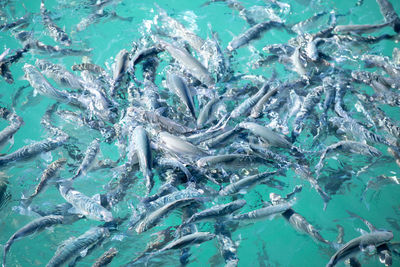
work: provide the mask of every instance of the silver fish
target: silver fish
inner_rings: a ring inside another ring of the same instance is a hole
[[[226,204],[212,206],[212,207],[196,213],[192,215],[189,219],[188,219],[182,224],[187,224],[205,220],[217,218],[231,214],[236,211],[242,208],[246,203],[246,201],[242,199],[238,199],[240,200],[233,201]]]
[[[9,140],[13,138],[13,136],[20,128],[24,123],[23,119],[14,113],[8,116],[8,120],[10,121],[10,125],[3,129],[0,133],[0,147],[1,147]]]
[[[41,176],[39,183],[36,187],[33,193],[28,197],[27,196],[27,201],[29,202],[43,190],[46,185],[51,179],[55,178],[59,170],[67,161],[67,159],[63,158],[61,158],[51,163],[44,171]]]
[[[146,181],[147,194],[148,192],[149,194],[154,184],[152,170],[152,155],[150,145],[150,141],[147,134],[145,130],[142,126],[137,126],[133,132],[134,141],[141,171]]]
[[[231,52],[239,48],[248,44],[253,40],[261,38],[262,34],[268,30],[274,27],[282,27],[283,24],[279,22],[275,21],[265,21],[267,22],[263,22],[256,24],[247,30],[243,33],[237,36],[230,42],[229,43],[227,47],[227,50]]]
[[[277,175],[277,172],[264,172],[255,175],[244,177],[243,178],[224,187],[219,191],[219,195],[223,196],[230,195],[234,194],[246,188],[253,186],[258,183],[267,181],[272,179],[274,175]]]
[[[111,212],[101,206],[91,198],[79,192],[72,188],[69,182],[59,183],[59,189],[60,193],[64,199],[72,205],[76,210],[76,212],[95,220],[102,221],[110,222],[114,219]]]
[[[195,108],[194,104],[193,97],[191,94],[190,90],[186,84],[186,83],[183,78],[171,72],[170,71],[167,75],[167,80],[169,89],[177,95],[180,99],[186,106],[190,112],[192,116],[196,119]]]
[[[334,28],[335,33],[336,32],[347,33],[355,33],[357,34],[370,33],[383,28],[390,25],[392,23],[386,22],[387,23],[368,25],[339,25]]]
[[[252,107],[266,94],[269,89],[269,85],[266,81],[256,94],[248,98],[239,105],[231,112],[230,117],[233,118],[237,118],[241,116],[247,116],[247,114]]]
[[[187,71],[197,79],[209,87],[213,86],[215,82],[213,77],[209,74],[206,68],[196,59],[190,54],[186,51],[171,44],[162,40],[158,41],[166,51],[183,66],[186,71]]]
[[[358,253],[369,246],[373,246],[377,247],[384,244],[388,243],[389,241],[393,239],[393,233],[389,231],[379,230],[381,231],[377,231],[365,234],[359,237],[353,239],[348,242],[343,246],[332,256],[330,260],[325,267],[332,267],[341,261],[353,256],[353,255]]]
[[[81,175],[86,173],[90,168],[96,157],[100,149],[100,140],[97,138],[91,142],[87,149],[85,153],[85,155],[80,165],[76,171],[74,176],[70,179],[75,179]]]
[[[158,251],[161,252],[173,249],[180,249],[187,246],[194,244],[199,244],[210,240],[214,238],[215,238],[216,235],[208,232],[195,232],[195,233],[187,235],[186,235],[175,240],[165,246],[161,249]]]
[[[64,45],[69,46],[73,43],[72,42],[64,30],[63,30],[55,24],[51,18],[48,13],[49,13],[45,7],[44,2],[44,0],[42,0],[41,3],[40,7],[40,11],[42,16],[43,22],[49,31],[51,37],[57,42],[59,42]]]
[[[294,202],[295,201],[292,201],[288,202],[282,203],[275,205],[273,205],[262,208],[246,213],[233,216],[229,219],[239,221],[247,221],[254,222],[254,221],[272,217],[276,215],[281,214],[289,209],[293,206]]]
[[[51,85],[44,77],[35,67],[31,65],[26,63],[23,68],[26,78],[34,89],[39,93],[64,103],[70,103],[76,105],[81,105],[81,104],[76,97],[66,92],[58,90]]]
[[[45,216],[34,220],[30,222],[12,235],[4,246],[3,261],[3,267],[5,267],[6,263],[6,256],[11,247],[11,246],[15,241],[19,239],[38,232],[42,231],[46,228],[54,225],[61,224],[62,224],[64,220],[64,216],[50,215],[49,216]]]
[[[66,263],[74,257],[78,256],[81,251],[87,249],[92,246],[99,242],[106,237],[109,236],[109,232],[106,228],[102,227],[93,227],[78,237],[71,240],[67,240],[65,243],[58,247],[58,248],[54,255],[47,264],[46,267],[53,267],[65,265]]]
[[[207,152],[176,136],[170,134],[166,132],[161,132],[158,136],[160,140],[161,144],[165,149],[174,154],[176,154],[180,156],[187,157],[193,159],[208,155],[208,153]]]
[[[21,148],[12,153],[0,157],[0,166],[4,165],[11,162],[21,160],[35,156],[41,153],[46,152],[53,150],[62,145],[67,141],[69,137],[65,135],[61,135],[54,138],[48,138],[44,140],[32,143]]]
[[[184,198],[182,199],[176,200],[172,202],[171,202],[147,215],[136,228],[136,232],[140,234],[141,233],[148,230],[153,227],[165,216],[173,210],[190,204],[196,200],[193,198]]]
[[[380,10],[385,19],[385,21],[392,24],[394,29],[396,33],[399,33],[400,31],[400,19],[398,15],[394,9],[391,3],[387,0],[376,0],[380,8]]]
[[[248,130],[255,135],[260,137],[271,146],[285,148],[291,148],[292,144],[287,140],[286,140],[284,136],[273,131],[271,129],[252,122],[243,122],[238,125],[242,128]]]
[[[35,64],[46,76],[52,79],[60,86],[68,87],[74,89],[80,90],[83,89],[82,83],[81,79],[70,72],[66,70],[64,66],[58,64],[54,64],[46,60],[41,59],[37,59]]]

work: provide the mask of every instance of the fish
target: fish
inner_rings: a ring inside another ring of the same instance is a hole
[[[347,33],[354,33],[358,34],[369,33],[373,32],[388,26],[392,23],[389,22],[385,22],[387,23],[367,25],[339,25],[334,28],[335,33],[336,32]]]
[[[325,244],[330,244],[330,242],[324,238],[322,236],[316,228],[306,220],[303,216],[296,212],[291,208],[282,213],[282,215],[294,228],[300,232],[304,232],[310,236],[315,240],[321,242]],[[282,203],[286,200],[284,200],[278,195],[274,193],[270,193],[270,199],[274,206],[278,203]]]
[[[94,245],[99,242],[106,237],[109,236],[109,232],[107,228],[101,227],[92,227],[87,231],[83,234],[76,238],[67,241],[58,248],[54,255],[47,264],[46,267],[61,266],[70,261],[73,257],[78,256],[80,252]]]
[[[100,221],[110,222],[114,220],[112,213],[100,205],[91,198],[83,194],[71,187],[70,182],[62,182],[58,184],[58,188],[61,195],[65,200],[73,206],[75,210],[71,210],[72,213],[76,213],[81,214],[88,217],[88,218]]]
[[[146,182],[147,193],[151,193],[150,192],[154,185],[152,170],[152,155],[150,145],[150,141],[147,134],[146,130],[141,126],[137,126],[133,132],[133,136],[134,138],[133,142],[135,143],[136,151],[138,157],[139,163],[140,168],[142,173],[145,178]]]
[[[177,95],[185,105],[190,112],[194,119],[196,119],[195,107],[194,104],[193,97],[184,79],[177,75],[173,73],[168,73],[167,76],[167,81],[169,89]]]
[[[32,144],[24,146],[13,152],[9,154],[0,157],[0,166],[3,166],[12,162],[18,161],[30,158],[35,156],[41,153],[47,152],[53,150],[62,145],[68,140],[69,136],[65,135],[61,135],[53,138],[52,137],[39,141],[33,142]]]
[[[248,98],[234,109],[231,113],[230,116],[232,118],[237,118],[241,116],[246,116],[250,109],[264,96],[269,89],[269,85],[266,81],[262,86],[258,92],[252,96]]]
[[[130,56],[129,52],[125,49],[122,49],[116,56],[113,70],[112,85],[110,89],[110,96],[114,96],[116,90],[120,87],[127,72],[130,62]]]
[[[51,37],[57,42],[58,42],[66,46],[71,46],[72,42],[68,35],[66,34],[64,30],[63,30],[54,23],[49,14],[49,13],[44,4],[44,0],[41,0],[40,9],[40,11],[42,18],[44,24],[47,28]]]
[[[143,122],[148,122],[161,128],[162,129],[174,134],[187,134],[195,131],[191,128],[181,124],[177,122],[176,121],[164,116],[156,113],[141,109],[134,109],[140,116],[139,115],[139,120],[143,120]]]
[[[251,176],[243,177],[243,178],[224,187],[219,191],[219,195],[221,196],[225,196],[234,194],[248,187],[254,186],[257,183],[263,182],[271,180],[274,176],[278,174],[278,172],[264,172],[262,173],[256,174]]]
[[[270,218],[276,215],[284,213],[286,211],[291,208],[294,203],[293,204],[293,201],[290,202],[282,203],[265,207],[251,211],[250,212],[237,215],[231,217],[230,220],[234,221],[245,222],[253,222],[267,218]]]
[[[85,155],[80,165],[76,171],[74,176],[70,179],[73,180],[80,176],[84,174],[89,170],[93,163],[96,157],[100,150],[100,140],[96,137],[89,145],[85,153]]]
[[[207,122],[210,118],[211,113],[214,105],[220,101],[221,99],[221,97],[217,97],[219,98],[214,98],[207,102],[200,111],[196,121],[197,125],[198,128],[202,128]]]
[[[61,158],[57,160],[48,165],[46,169],[43,172],[40,178],[39,183],[36,187],[33,193],[23,200],[26,203],[30,203],[34,197],[38,195],[39,193],[43,191],[44,187],[48,184],[50,180],[54,179],[61,168],[66,164],[67,160],[66,158]]]
[[[193,198],[184,198],[182,199],[176,200],[167,204],[164,206],[152,212],[145,217],[137,226],[135,230],[139,234],[150,229],[156,225],[161,219],[173,210],[190,204],[194,202],[196,200]]]
[[[11,141],[13,144],[13,140],[12,140],[14,135],[21,127],[24,123],[23,119],[21,117],[14,113],[13,113],[7,116],[8,121],[9,119],[10,125],[5,128],[1,131],[0,132],[0,147],[4,146],[4,145],[7,141]]]
[[[355,238],[351,240],[344,245],[333,255],[329,261],[326,266],[330,267],[334,266],[341,261],[345,260],[345,259],[353,256],[353,255],[358,253],[370,246],[378,247],[387,243],[393,239],[393,234],[391,231],[383,230],[378,230],[370,227],[373,225],[368,225],[371,231],[371,232]]]
[[[96,261],[92,266],[93,267],[103,267],[109,265],[113,259],[118,253],[118,250],[113,247],[112,247],[99,257]]]
[[[6,256],[12,245],[15,241],[22,238],[42,231],[48,227],[59,224],[63,224],[64,222],[64,216],[52,215],[48,215],[50,216],[46,216],[38,218],[34,220],[33,220],[21,228],[12,235],[8,240],[4,246],[3,261],[3,267],[6,266]]]
[[[43,74],[52,79],[60,86],[71,88],[71,89],[82,90],[83,88],[81,79],[65,69],[64,66],[58,64],[54,64],[46,60],[41,59],[37,59],[35,65],[40,69]]]
[[[188,246],[192,244],[199,244],[213,239],[217,236],[216,235],[208,232],[194,232],[196,233],[186,235],[179,238],[169,243],[165,246],[160,249],[159,252],[161,252],[173,249],[180,249],[184,247]]]
[[[230,52],[232,52],[237,49],[247,45],[252,41],[261,38],[262,34],[267,31],[273,28],[279,28],[283,26],[284,25],[280,22],[270,20],[272,21],[267,21],[259,23],[256,24],[248,29],[243,33],[237,36],[231,41],[229,43],[226,49]]]
[[[297,136],[301,133],[304,123],[303,121],[308,117],[309,113],[311,113],[313,109],[319,102],[324,88],[322,86],[318,86],[320,87],[317,87],[308,94],[307,95],[304,99],[301,107],[299,112],[296,115],[294,123],[292,135]]]
[[[4,23],[0,25],[0,31],[5,31],[13,29],[18,27],[19,28],[23,28],[29,25],[32,14],[30,12],[26,12],[25,15],[19,18],[12,22],[8,23]]]
[[[173,37],[180,38],[187,42],[189,45],[199,53],[203,55],[203,54],[207,52],[203,50],[205,42],[201,37],[200,37],[185,27],[185,26],[175,19],[169,16],[166,11],[161,8],[157,6],[158,11],[160,16],[156,19],[159,19],[165,27],[169,28],[170,30],[167,34],[172,36]]]
[[[195,58],[186,51],[171,44],[163,40],[159,40],[160,45],[176,60],[182,65],[182,67],[197,79],[208,87],[212,87],[215,83],[214,79],[209,73],[202,63],[201,63]]]
[[[346,152],[354,154],[354,153],[363,155],[371,157],[371,158],[380,157],[382,154],[379,150],[369,145],[354,141],[340,141],[338,142],[333,144],[324,149],[322,153],[319,161],[315,167],[315,169],[318,176],[323,166],[323,161],[329,153],[339,150],[343,152]]]
[[[23,68],[26,78],[30,84],[36,91],[36,92],[64,103],[70,103],[76,105],[82,105],[76,96],[64,91],[61,91],[52,86],[44,77],[35,67],[31,65],[26,63]]]
[[[248,202],[244,201],[246,200],[240,199],[225,204],[212,206],[212,207],[196,213],[194,214],[188,219],[181,224],[183,225],[201,221],[203,220],[216,219],[223,216],[229,215],[241,208]]]
[[[242,128],[248,130],[255,135],[260,137],[271,146],[275,147],[288,148],[292,148],[292,144],[283,136],[280,134],[274,132],[274,131],[267,127],[262,126],[256,123],[250,122],[241,122],[238,126]]]
[[[391,3],[387,0],[376,0],[380,8],[381,14],[383,15],[386,22],[391,23],[395,32],[398,33],[400,32],[400,19],[398,15],[394,9]]]
[[[198,158],[202,156],[207,156],[208,154],[207,152],[178,137],[173,135],[166,132],[161,132],[157,135],[160,141],[162,146],[168,151],[174,154],[176,154],[180,156],[191,158]]]

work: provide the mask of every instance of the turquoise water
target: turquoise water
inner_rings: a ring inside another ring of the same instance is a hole
[[[286,184],[281,190],[259,184],[238,197],[248,201],[241,213],[260,208],[271,192],[286,195],[298,184],[304,185],[302,192],[296,196],[297,201],[293,208],[319,230],[325,239],[335,241],[337,234],[337,223],[344,227],[346,242],[360,235],[358,228],[367,229],[360,221],[349,217],[345,210],[354,212],[373,223],[376,227],[393,231],[395,242],[400,234],[400,203],[398,199],[398,183],[383,183],[370,188],[362,201],[362,193],[369,180],[381,176],[398,177],[400,170],[384,145],[371,144],[383,153],[381,157],[372,159],[364,156],[344,154],[329,155],[320,178],[321,183],[332,198],[324,212],[322,199],[310,185],[291,170],[276,178]],[[175,0],[155,1],[117,1],[104,8],[132,21],[109,17],[102,18],[81,32],[76,32],[76,25],[84,18],[90,15],[89,2],[53,0],[45,3],[57,25],[63,28],[73,41],[72,49],[93,48],[89,57],[92,63],[98,64],[111,74],[114,58],[121,49],[132,50],[132,42],[143,43],[158,14],[157,5],[189,29],[204,39],[211,36],[210,26],[217,33],[223,48],[235,37],[249,27],[245,20],[223,2],[218,2],[202,7],[203,1],[181,1]],[[308,235],[297,232],[283,217],[277,216],[273,219],[267,219],[240,227],[232,232],[232,240],[238,244],[237,255],[240,266],[324,266],[335,251],[327,245],[315,243]],[[49,132],[41,126],[40,121],[48,107],[56,102],[44,96],[32,94],[33,89],[24,78],[23,65],[27,63],[34,65],[37,58],[64,65],[69,71],[73,64],[82,62],[82,56],[51,57],[27,52],[23,58],[10,67],[15,83],[9,84],[1,78],[0,106],[14,110],[24,120],[24,124],[14,137],[12,147],[8,143],[0,153],[10,153],[23,146],[50,136]],[[46,166],[58,158],[68,157],[68,165],[60,172],[60,177],[69,178],[79,164],[79,160],[72,159],[63,146],[51,152],[44,153],[29,160],[9,164],[1,169],[1,174],[8,183],[7,191],[12,197],[0,206],[0,244],[5,244],[10,236],[27,223],[39,216],[33,212],[21,208],[21,197],[32,192]],[[373,0],[365,0],[359,7],[356,1],[286,1],[291,7],[285,10],[269,8],[268,1],[240,1],[258,21],[268,20],[272,13],[287,24],[296,23],[322,11],[338,13],[338,24],[374,24],[383,22],[377,3]],[[103,223],[84,218],[70,225],[58,225],[15,242],[7,255],[8,266],[44,266],[51,258],[60,244],[69,238],[79,236],[92,227]],[[156,227],[140,235],[128,231],[126,222],[97,248],[79,262],[77,266],[89,266],[102,254],[112,246],[119,251],[110,266],[119,266],[127,263],[138,256],[145,248],[153,233],[181,223],[182,211],[176,210]],[[277,63],[255,69],[251,66],[267,44],[284,43],[296,36],[283,30],[272,29],[248,46],[241,48],[234,54],[231,64],[235,74],[262,75],[269,78],[275,68],[281,81],[297,79],[299,75]],[[2,1],[2,23],[11,21],[24,15],[26,10],[32,13],[31,23],[25,30],[33,32],[35,38],[49,45],[57,45],[43,25],[40,13],[40,0],[23,1]],[[332,50],[330,56],[339,60],[334,64],[350,69],[364,69],[359,57],[364,54],[376,54],[391,57],[394,47],[400,47],[396,40],[384,40],[374,45],[350,45],[345,49],[338,51]],[[88,196],[106,192],[106,184],[117,179],[113,169],[102,169],[92,171],[74,182],[74,188]],[[189,266],[222,266],[224,261],[218,249],[218,243],[216,239],[197,245],[193,245],[190,250]],[[71,137],[70,141],[83,153],[94,138],[102,138],[99,132],[71,121],[66,122],[55,116],[54,123]],[[114,217],[130,216],[132,209],[145,194],[143,177],[139,171],[134,174],[138,179],[123,201],[111,209]],[[314,152],[306,155],[312,171],[320,156],[316,151],[341,139],[331,134],[320,147],[312,147],[312,131],[305,129],[294,144],[301,149]],[[65,202],[55,186],[50,186],[33,200],[33,204],[44,207]],[[161,52],[156,81],[168,104],[175,103],[163,83],[171,56]],[[180,250],[151,257],[148,265],[179,266]],[[110,143],[102,142],[99,158],[117,160],[120,156],[115,140]],[[367,124],[367,119],[356,107],[356,98],[348,93],[344,100],[347,109],[358,121]],[[16,49],[22,46],[9,31],[2,31],[0,35],[1,52],[6,48]],[[400,119],[399,108],[381,104],[380,106],[397,125]],[[358,257],[363,266],[379,266],[379,259],[375,255]],[[324,28],[329,16],[324,16],[305,30],[312,33]],[[213,222],[198,223],[198,231],[214,232]],[[231,201],[231,197],[215,199],[206,203],[206,207]],[[156,184],[151,193],[157,192],[162,172],[159,168],[155,174]],[[234,83],[217,83],[217,89],[223,92],[226,86],[236,87]],[[372,93],[371,87],[359,84],[354,86],[363,92]],[[270,166],[262,164],[251,168],[262,170],[275,170]],[[244,175],[247,168],[239,168],[228,172]],[[390,27],[372,34],[394,33]],[[150,130],[150,126],[146,125],[152,139],[156,140],[157,132]],[[400,266],[400,258],[393,255],[393,266]],[[400,1],[392,1],[394,7],[400,14]],[[187,115],[182,123],[192,127],[192,123]],[[344,180],[337,190],[333,190],[333,183]],[[1,130],[9,124],[3,119],[0,123]],[[231,101],[227,106],[229,112],[236,103]],[[163,152],[154,152],[155,161]],[[282,132],[288,136],[292,126]],[[270,123],[269,119],[263,118],[259,122]],[[141,68],[137,69],[138,78],[141,79]],[[74,110],[63,103],[62,108]],[[386,136],[383,130],[376,131]],[[195,109],[200,110],[198,101]],[[213,151],[218,154],[224,149]],[[48,79],[55,86],[59,88],[54,82]]]

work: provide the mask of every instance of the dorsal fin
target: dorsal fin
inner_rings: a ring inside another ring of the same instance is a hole
[[[376,227],[371,223],[365,219],[349,211],[346,212],[351,216],[359,219],[364,222],[364,223],[368,228],[370,232],[372,232],[377,231]]]

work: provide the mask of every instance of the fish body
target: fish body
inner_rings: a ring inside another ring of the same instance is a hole
[[[114,257],[117,255],[118,251],[114,248],[111,248],[108,250],[102,255],[96,261],[92,266],[93,267],[104,267],[110,264]]]
[[[184,80],[179,76],[173,73],[168,73],[167,76],[168,86],[181,100],[186,106],[190,112],[194,119],[196,119],[195,108],[193,98],[189,89]]]
[[[159,138],[164,148],[172,153],[180,155],[191,158],[197,158],[208,155],[206,152],[199,148],[186,141],[185,141],[178,137],[173,135],[166,132],[163,132],[159,133]]]
[[[390,22],[386,22],[386,23],[370,25],[339,25],[334,28],[335,33],[336,32],[347,33],[355,33],[357,34],[370,33],[374,31],[378,30],[390,25],[391,24]]]
[[[227,50],[231,52],[239,48],[248,44],[253,40],[261,38],[262,34],[268,30],[274,27],[281,27],[282,23],[275,21],[265,21],[267,22],[262,22],[254,25],[247,30],[243,33],[234,38],[227,46]]]
[[[152,170],[152,155],[150,145],[150,141],[147,134],[146,130],[141,126],[137,126],[133,132],[134,140],[136,151],[139,161],[139,165],[143,175],[145,177],[146,183],[147,192],[150,192],[154,184]]]
[[[400,19],[389,0],[376,0],[380,8],[381,13],[384,17],[386,22],[391,23],[396,33],[399,33],[400,31]]]
[[[136,228],[136,232],[140,234],[141,233],[153,227],[165,216],[170,212],[175,209],[184,206],[188,205],[194,201],[196,199],[192,198],[184,198],[177,200],[173,201],[147,215],[142,221]]]
[[[284,202],[286,203],[282,203],[275,205],[273,205],[255,210],[252,211],[247,213],[236,215],[231,217],[232,220],[239,221],[251,221],[251,222],[262,219],[269,218],[276,215],[281,214],[291,208],[293,204],[292,202]]]
[[[95,159],[100,149],[100,140],[96,138],[96,139],[91,142],[87,149],[85,153],[85,155],[80,165],[76,171],[75,174],[72,179],[74,179],[87,172],[91,166]]]
[[[24,237],[41,231],[48,227],[59,224],[62,224],[64,220],[64,216],[54,215],[51,215],[47,216],[41,217],[30,222],[12,235],[4,246],[3,263],[3,267],[5,266],[6,262],[6,255],[10,249],[12,244],[18,239],[19,239]]]
[[[209,219],[218,218],[224,216],[229,215],[241,208],[246,204],[246,201],[242,199],[239,199],[226,204],[219,205],[213,206],[212,207],[194,214],[188,219],[183,224],[187,224]]]
[[[51,267],[62,266],[66,264],[70,260],[74,257],[78,256],[81,251],[87,249],[92,246],[99,242],[106,237],[109,236],[109,232],[106,228],[102,227],[93,227],[78,237],[74,239],[66,241],[63,245],[58,248],[54,255],[47,264],[46,267]]]
[[[13,137],[13,136],[20,128],[24,123],[23,119],[14,113],[7,117],[10,122],[10,125],[3,129],[0,133],[0,147],[1,147],[9,140]]]
[[[169,243],[161,249],[159,250],[160,252],[173,249],[179,249],[183,248],[192,244],[199,244],[210,240],[214,238],[215,238],[215,234],[214,234],[207,232],[195,232],[195,233],[183,236]]]
[[[213,86],[215,82],[213,77],[209,73],[207,69],[199,61],[186,51],[171,44],[161,40],[160,43],[169,54],[175,59],[191,74],[197,79],[209,87]]]
[[[71,39],[67,35],[64,30],[63,30],[55,24],[48,13],[47,9],[45,8],[44,1],[42,0],[41,3],[40,7],[40,11],[42,16],[43,22],[49,31],[50,35],[56,42],[60,42],[62,44],[66,46],[70,46],[72,43]]]
[[[32,143],[21,148],[12,153],[0,157],[0,166],[4,165],[11,162],[26,159],[37,155],[41,153],[51,151],[65,143],[70,137],[63,135],[52,138],[48,138],[44,140]]]
[[[70,72],[66,70],[64,66],[56,64],[54,64],[46,60],[41,59],[37,59],[36,62],[36,66],[48,77],[54,80],[58,85],[75,89],[79,90],[83,89],[82,83],[81,79]]]
[[[277,172],[264,172],[262,173],[250,176],[244,177],[241,179],[226,186],[219,191],[219,195],[224,196],[234,194],[245,188],[255,185],[257,183],[268,180],[272,179],[273,176],[277,174]]]
[[[76,210],[76,211],[90,218],[95,220],[109,222],[113,220],[112,213],[100,205],[92,199],[74,189],[67,182],[59,184],[59,189],[60,193],[64,199],[72,205]]]
[[[268,83],[264,83],[263,85],[258,92],[254,95],[248,98],[234,109],[231,113],[230,117],[233,118],[237,118],[240,116],[246,116],[250,108],[252,108],[266,93],[269,89],[269,87]]]
[[[67,161],[67,159],[63,158],[61,158],[51,163],[45,170],[42,174],[39,183],[36,187],[34,191],[28,198],[30,200],[41,192],[49,181],[50,180],[54,178],[59,170]]]
[[[31,65],[26,63],[23,68],[26,78],[33,88],[39,93],[64,103],[69,103],[73,104],[80,105],[80,104],[77,98],[66,92],[58,90],[51,85],[44,77],[35,67]]]
[[[255,135],[260,137],[270,145],[276,147],[287,148],[291,148],[292,144],[281,135],[271,130],[270,128],[262,126],[256,123],[250,122],[243,122],[238,125],[242,128],[248,130]]]
[[[346,259],[358,253],[362,250],[367,248],[368,246],[372,246],[377,247],[381,245],[389,242],[393,237],[393,233],[389,231],[377,231],[365,234],[359,237],[353,239],[348,242],[343,246],[332,256],[330,260],[325,267],[332,267],[341,261]]]

